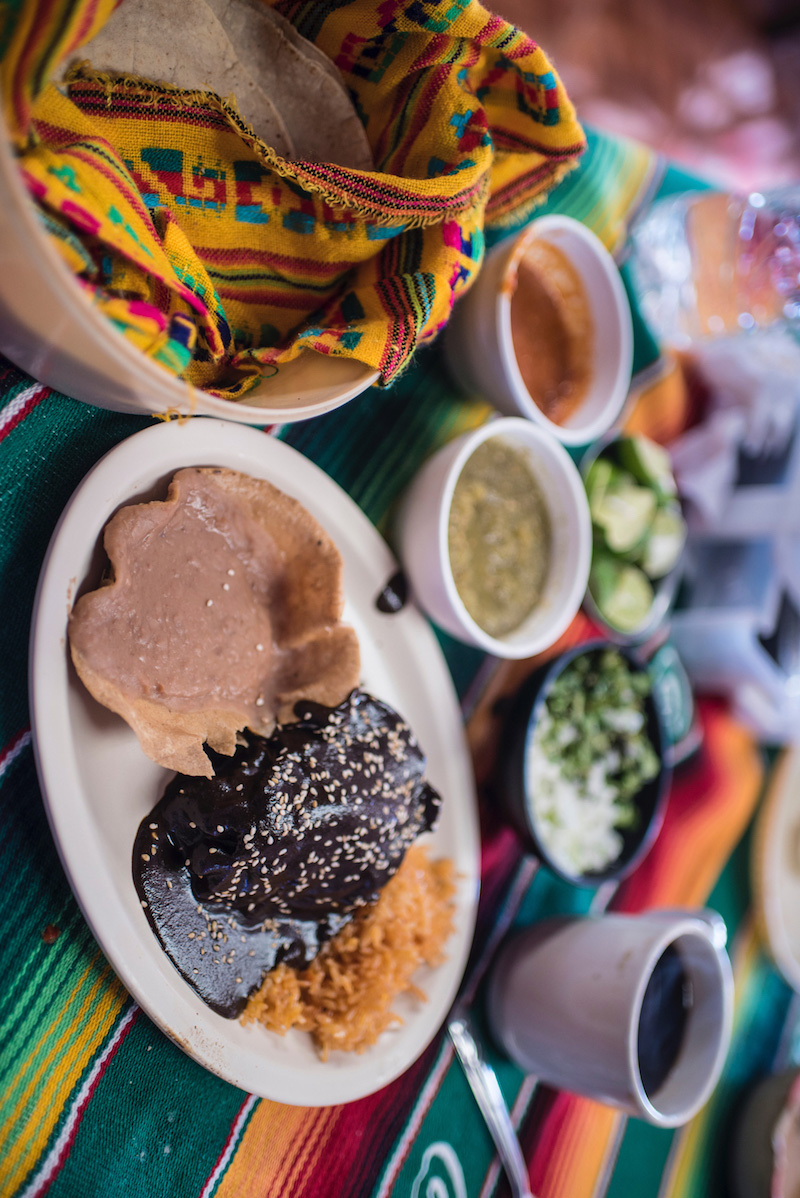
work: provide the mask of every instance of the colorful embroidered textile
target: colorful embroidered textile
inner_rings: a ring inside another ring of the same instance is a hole
[[[306,349],[355,358],[378,369],[385,384],[398,375],[419,343],[433,337],[448,319],[454,298],[468,286],[483,259],[484,225],[518,220],[573,163],[585,144],[570,103],[546,56],[529,38],[471,0],[300,3],[284,0],[280,10],[337,65],[365,125],[377,169],[369,173],[325,163],[289,162],[257,138],[229,99],[97,74],[79,63],[69,75],[68,96],[47,82],[62,64],[73,62],[113,8],[111,0],[30,0],[20,8],[7,2],[2,32],[4,109],[28,186],[42,207],[45,226],[91,299],[137,346],[189,382],[231,399],[244,395],[261,377]]]

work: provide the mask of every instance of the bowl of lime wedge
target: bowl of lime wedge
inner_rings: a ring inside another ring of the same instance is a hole
[[[619,643],[634,643],[648,638],[662,622],[671,607],[678,586],[679,564],[686,539],[686,527],[667,450],[643,436],[617,436],[588,451],[580,463],[592,519],[593,537],[592,563],[585,605],[591,616]]]

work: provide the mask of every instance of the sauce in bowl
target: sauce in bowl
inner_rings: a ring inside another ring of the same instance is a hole
[[[448,545],[451,568],[458,593],[471,618],[491,636],[502,636],[518,628],[541,600],[550,565],[551,533],[548,510],[525,453],[494,436],[481,443],[466,463],[456,484],[449,512]]]
[[[565,424],[574,414],[589,391],[595,336],[589,301],[580,276],[570,259],[558,248],[544,239],[533,239],[518,266],[510,308],[511,328],[515,357],[524,383],[532,399],[547,418],[557,425]]]

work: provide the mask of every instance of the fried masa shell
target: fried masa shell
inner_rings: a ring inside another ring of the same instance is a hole
[[[165,500],[121,508],[105,527],[104,542],[111,573],[98,589],[80,596],[69,619],[71,657],[81,680],[97,701],[123,717],[135,732],[145,753],[160,765],[189,775],[214,776],[203,743],[226,756],[234,752],[239,734],[248,727],[268,736],[275,724],[294,720],[294,704],[301,699],[336,707],[359,683],[360,661],[355,631],[340,622],[344,599],[341,556],[333,541],[304,506],[266,481],[220,468],[188,468],[175,473]],[[208,670],[211,682],[203,694],[202,670]]]

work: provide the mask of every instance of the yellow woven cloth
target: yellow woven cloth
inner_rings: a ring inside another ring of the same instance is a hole
[[[113,0],[29,0],[16,12],[6,4],[0,31],[4,110],[30,190],[39,202],[45,226],[95,304],[139,347],[193,384],[234,399],[304,349],[355,358],[379,370],[382,382],[389,383],[408,362],[417,344],[434,336],[447,320],[454,300],[471,282],[482,261],[484,224],[518,220],[573,163],[585,144],[574,111],[546,56],[529,38],[474,2],[415,0],[283,3],[279,10],[337,65],[363,121],[377,168],[370,173],[324,163],[289,162],[258,139],[229,99],[99,75],[83,64],[72,70],[67,95],[48,82],[59,65],[74,60],[113,9]]]

